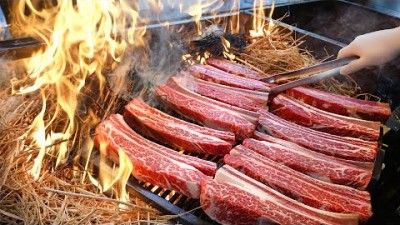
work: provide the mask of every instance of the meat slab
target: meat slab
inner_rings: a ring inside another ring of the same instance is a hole
[[[248,78],[242,77],[232,74],[223,71],[211,66],[207,65],[201,65],[197,64],[189,67],[189,72],[194,76],[203,80],[209,81],[229,86],[241,88],[251,90],[262,91],[266,91],[270,90],[271,85],[265,83],[260,81]]]
[[[205,81],[195,78],[192,76],[178,76],[171,78],[176,82],[190,90],[195,92],[203,96],[217,100],[225,103],[245,109],[253,111],[257,111],[261,109],[267,109],[268,93],[262,92],[251,91],[243,89],[231,87],[210,82]]]
[[[295,143],[288,141],[263,133],[256,131],[255,131],[252,137],[253,138],[258,140],[265,141],[278,144],[284,146],[288,148],[291,148],[301,152],[307,152],[307,154],[313,154],[308,152],[313,150],[311,150],[301,146]],[[372,172],[372,171],[374,167],[374,163],[373,162],[369,162],[350,160],[327,155],[324,154],[326,159],[345,163],[346,164],[351,164]]]
[[[149,106],[140,99],[136,98],[130,102],[125,106],[124,117],[125,121],[133,128],[140,131],[141,134],[155,139],[163,143],[176,148],[190,152],[203,153],[217,155],[223,155],[229,153],[235,141],[234,133],[230,132],[222,131],[200,126],[178,119]]]
[[[177,78],[176,77],[172,77],[167,81],[166,85],[171,88],[183,94],[199,100],[205,102],[205,103],[215,105],[235,112],[239,114],[243,117],[247,119],[249,121],[255,124],[257,123],[258,118],[259,114],[256,112],[248,110],[219,101],[203,96],[190,90],[180,83],[179,83]]]
[[[201,186],[201,191],[200,202],[203,209],[209,217],[223,224],[247,225],[262,224],[281,224],[285,225],[300,224],[305,224],[309,225],[316,224],[358,224],[358,214],[349,214],[329,212],[313,208],[298,202],[285,196],[269,187],[241,173],[230,167],[225,165],[220,169],[217,172],[214,180],[203,180]]]
[[[314,150],[329,155],[351,160],[373,162],[376,156],[378,146],[378,142],[366,141],[361,139],[348,137],[342,137],[318,131],[305,127],[296,124],[285,120],[265,110],[259,110],[260,115],[259,120],[260,128],[270,135],[284,139],[298,144],[309,149]]]
[[[322,110],[342,115],[374,121],[379,121],[383,123],[390,117],[391,113],[391,109],[388,103],[369,101],[362,100],[340,95],[330,93],[307,87],[298,87],[285,91],[290,96]]]
[[[378,140],[380,133],[380,123],[378,122],[368,121],[350,117],[347,117],[324,111],[316,108],[283,94],[280,94],[272,100],[272,112],[280,117],[300,125],[312,128],[312,129],[329,133],[341,136],[349,136],[361,138],[367,140]]]
[[[229,155],[225,155],[224,162],[228,165],[261,182],[290,197],[310,206],[329,211],[347,213],[355,213],[359,214],[362,221],[367,221],[372,215],[372,211],[370,201],[370,196],[368,192],[359,190],[342,185],[338,185],[320,181],[267,158],[253,151],[243,148],[233,148]]]
[[[256,71],[251,69],[248,67],[244,65],[232,62],[226,59],[220,58],[210,58],[205,62],[209,65],[224,71],[230,73],[244,77],[258,80],[264,78],[266,77]]]
[[[236,147],[250,149],[270,159],[283,164],[291,168],[314,177],[321,180],[338,184],[346,185],[362,189],[367,186],[372,176],[371,172],[350,164],[347,164],[332,160],[326,157],[322,154],[310,151],[307,152],[289,148],[276,144],[264,141],[255,140],[250,138],[243,141],[243,146],[238,146]]]
[[[173,150],[160,146],[145,139],[136,133],[126,124],[121,115],[114,114],[97,126],[96,133],[95,142],[97,146],[106,145],[108,154],[112,159],[122,151],[127,155],[132,162],[133,166],[132,175],[140,181],[149,182],[167,189],[176,191],[192,198],[199,198],[200,192],[200,181],[206,179],[210,178],[192,165],[194,165],[207,173],[212,174],[211,170],[215,172],[216,166],[214,163],[188,156],[184,156]]]
[[[188,95],[164,85],[157,87],[155,92],[157,97],[165,104],[180,114],[205,126],[219,130],[229,131],[235,133],[236,140],[241,140],[252,135],[255,129],[255,124],[256,118],[253,119],[252,123],[245,115],[229,109],[230,106],[223,107],[213,103],[201,96],[192,96]]]

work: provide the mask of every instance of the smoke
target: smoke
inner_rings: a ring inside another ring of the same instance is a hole
[[[183,39],[179,33],[173,28],[171,30],[167,27],[162,27],[162,28],[151,30],[149,31],[151,36],[149,43],[149,47],[146,51],[140,52],[147,54],[146,63],[141,63],[141,60],[137,60],[135,67],[136,76],[146,85],[151,88],[152,87],[165,83],[170,76],[176,74],[181,65],[183,55],[185,51]],[[137,54],[135,58],[144,56],[141,54]]]
[[[8,127],[12,127],[13,122],[19,119],[20,113],[24,110],[22,107],[18,107],[24,102],[24,97],[22,96],[12,96],[10,95],[4,94],[0,96],[0,103],[1,107],[0,114],[0,132],[1,132]]]
[[[15,66],[16,63],[3,56],[4,57],[0,57],[0,106],[1,104],[0,111],[0,133],[6,128],[10,126],[19,116],[19,112],[23,110],[20,106],[24,100],[24,96],[12,96],[10,90],[11,84],[11,80],[16,77]]]
[[[139,96],[143,97],[148,102],[152,102],[154,87],[163,84],[172,76],[178,73],[182,64],[182,56],[186,51],[185,44],[180,33],[173,27],[164,26],[148,30],[145,37],[146,42],[143,46],[128,50],[124,59],[113,72],[107,75],[108,82],[114,92],[119,93],[120,97],[127,101]]]
[[[11,80],[16,77],[15,68],[15,62],[13,62],[6,57],[4,56],[2,57],[0,57],[0,90],[4,90],[10,87],[11,87]]]

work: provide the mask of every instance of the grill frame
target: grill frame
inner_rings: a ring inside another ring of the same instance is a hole
[[[174,215],[181,215],[171,220],[173,220],[182,224],[202,224],[206,225],[211,224],[219,224],[207,217],[201,209],[198,209],[190,213],[186,213],[194,208],[198,208],[200,204],[198,200],[189,199],[184,196],[176,194],[172,195],[170,190],[159,188],[155,188],[152,192],[153,186],[142,182],[138,182],[135,178],[131,177],[128,182],[127,187],[129,192],[158,210],[165,214]],[[294,35],[302,36],[307,35],[305,44],[309,44],[313,43],[312,49],[317,49],[323,46],[332,54],[336,54],[339,49],[345,45],[345,44],[305,30],[280,22],[277,23],[281,26],[294,31]],[[381,135],[379,150],[374,170],[373,177],[369,186],[367,190],[372,191],[376,186],[379,181],[386,148],[383,143],[384,136]],[[193,25],[194,21],[193,19],[185,19],[187,20],[176,21],[169,24],[170,26],[189,25]],[[246,16],[254,16],[251,10],[242,10],[239,14]],[[166,25],[164,24],[153,24],[148,27],[148,29],[157,29]],[[222,18],[231,16],[234,14],[228,13],[218,15]],[[202,18],[205,20],[215,18],[215,15]],[[369,70],[369,73],[376,73],[376,70]],[[321,57],[323,53],[318,53],[317,57]],[[215,159],[219,164],[222,159]],[[35,43],[31,44],[36,47],[39,43]],[[202,156],[208,158],[213,159],[211,156]],[[263,18],[266,20],[271,20],[268,18]],[[0,47],[0,55],[2,49]],[[169,200],[165,199],[169,196]]]
[[[201,208],[193,211],[192,210],[200,205],[199,200],[189,199],[184,196],[176,194],[172,197],[172,202],[165,199],[166,194],[160,196],[159,193],[169,193],[170,191],[166,189],[157,188],[153,191],[151,190],[154,186],[142,182],[138,182],[133,178],[131,178],[128,183],[128,190],[136,195],[139,195],[140,199],[153,206],[160,211],[167,214],[178,214],[173,211],[180,213],[191,211],[190,213],[177,217],[171,220],[184,224],[219,224],[208,217]],[[277,21],[273,21],[277,24],[282,27],[293,31],[295,36],[306,36],[305,45],[312,44],[309,46],[302,46],[305,47],[309,47],[315,51],[322,47],[331,54],[335,55],[345,44],[339,42],[311,32]],[[379,141],[379,146],[376,160],[374,166],[373,175],[367,189],[370,192],[374,190],[378,184],[382,170],[383,163],[385,158],[385,154],[386,148],[383,142],[384,136],[382,128],[381,131],[381,137]],[[250,10],[241,10],[241,16],[255,16]],[[323,58],[323,53],[318,52],[315,58]],[[179,23],[179,25],[191,25],[192,21],[188,23]],[[262,19],[268,21],[272,19],[266,17]],[[368,73],[375,73],[375,70],[369,70]],[[213,162],[221,163],[221,159]],[[160,28],[160,26],[155,25],[155,28]],[[233,15],[225,14],[229,16]]]

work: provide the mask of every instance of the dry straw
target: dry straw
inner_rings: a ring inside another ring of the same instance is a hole
[[[265,74],[272,75],[295,70],[311,66],[320,62],[314,58],[311,52],[301,47],[301,46],[305,41],[303,40],[305,36],[297,38],[293,35],[293,31],[277,26],[275,26],[270,32],[270,34],[263,37],[250,39],[251,44],[246,47],[243,51],[234,53],[237,55],[237,61],[257,69]],[[360,91],[360,88],[352,78],[348,76],[341,76],[340,81],[334,78],[327,79],[314,85],[316,88],[343,95],[354,96]],[[322,61],[326,60],[332,57],[327,54],[325,58]]]
[[[166,223],[169,218],[161,215],[154,209],[132,196],[130,203],[124,203],[108,197],[101,193],[87,178],[83,179],[83,171],[78,162],[73,158],[61,167],[54,168],[55,157],[50,154],[46,155],[39,180],[34,180],[29,171],[33,165],[33,158],[37,155],[35,149],[29,145],[28,139],[23,142],[20,137],[25,133],[41,108],[40,94],[33,94],[23,97],[10,95],[10,89],[0,92],[0,101],[1,105],[12,102],[17,102],[20,106],[12,108],[2,109],[0,115],[0,224],[159,224]],[[93,107],[100,118],[105,117],[114,112],[119,106],[115,96],[110,95],[108,91],[103,99]],[[54,106],[55,96],[47,96],[49,104]],[[98,105],[110,106],[101,110]],[[81,127],[80,130],[89,129],[89,127]],[[59,120],[61,124],[63,120],[61,115]],[[83,143],[74,143],[79,146]]]

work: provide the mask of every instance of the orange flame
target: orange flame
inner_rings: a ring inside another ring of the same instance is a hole
[[[268,26],[266,33],[268,35],[270,35],[275,25],[272,19],[272,17],[275,9],[276,0],[274,0],[271,7],[269,14],[269,16],[267,17],[271,18],[269,21]]]
[[[231,53],[229,49],[230,49],[231,45],[229,41],[225,38],[222,35],[221,37],[220,36],[221,40],[221,41],[224,48],[223,53],[224,57],[228,59],[233,60],[235,59],[235,55]]]
[[[240,11],[239,13],[240,7],[240,0],[235,0],[232,2],[231,13],[233,13],[235,14],[230,17],[229,26],[230,32],[235,34],[240,32]]]
[[[264,36],[264,27],[265,21],[264,19],[265,15],[264,10],[263,8],[264,4],[263,0],[255,0],[253,6],[253,11],[255,15],[253,18],[253,30],[251,30],[249,31],[251,36],[254,37],[259,37]]]
[[[276,0],[273,0],[271,6],[269,14],[269,18],[271,18],[271,19],[268,24],[268,28],[266,30],[265,27],[265,19],[264,4],[263,0],[255,0],[254,3],[253,7],[253,11],[255,15],[253,18],[253,29],[249,31],[251,37],[261,37],[266,35],[270,35],[272,30],[275,25],[273,21],[272,20],[272,16],[275,8]]]
[[[79,98],[88,78],[98,80],[98,88],[101,94],[105,84],[105,78],[103,71],[107,68],[112,68],[123,59],[127,48],[145,44],[143,38],[146,29],[140,30],[136,29],[139,19],[139,14],[127,0],[113,0],[103,1],[93,0],[59,1],[54,6],[43,2],[44,9],[38,9],[35,0],[21,0],[13,4],[13,32],[17,35],[29,35],[41,40],[45,43],[45,47],[33,54],[33,56],[25,61],[25,66],[28,76],[26,80],[15,80],[12,85],[13,94],[22,94],[40,92],[42,97],[42,109],[36,117],[24,137],[32,139],[30,144],[37,147],[38,151],[34,160],[34,164],[30,171],[34,178],[38,179],[41,171],[44,158],[46,154],[57,155],[56,167],[64,163],[71,151],[71,147],[80,134],[77,127],[77,112],[79,105]],[[127,181],[131,170],[124,155],[120,154],[120,171],[116,179]],[[89,123],[95,124],[98,119],[90,110],[87,116]],[[56,96],[56,107],[50,107],[49,96]],[[91,139],[84,150],[90,151],[93,146]],[[116,181],[109,181],[107,186],[112,185]],[[83,133],[89,135],[89,130]]]
[[[111,190],[113,196],[122,201],[129,201],[129,195],[126,189],[126,185],[131,174],[133,169],[133,165],[129,158],[123,150],[119,149],[117,155],[110,155],[107,151],[108,143],[100,142],[99,145],[100,155],[99,174],[99,178],[98,180],[89,174],[89,177],[93,184],[99,188],[101,192],[105,192]],[[114,167],[109,166],[109,162],[108,158],[110,158],[117,163],[112,166]]]
[[[223,3],[222,1],[214,0],[197,0],[195,4],[189,6],[188,10],[187,8],[187,13],[193,17],[195,21],[198,35],[202,35],[202,32],[203,26],[200,19],[201,19],[203,14],[206,9],[209,9],[210,11],[214,11],[222,6],[221,3]],[[211,10],[210,10],[213,5],[215,9]],[[215,3],[220,3],[216,6],[214,6]]]

